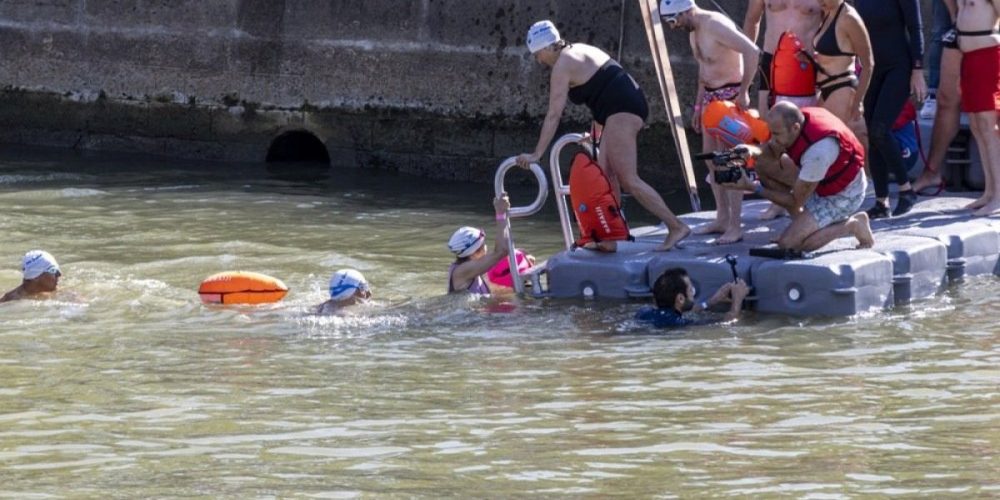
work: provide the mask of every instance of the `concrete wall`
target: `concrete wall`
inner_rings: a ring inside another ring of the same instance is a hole
[[[328,145],[334,166],[380,167],[435,176],[488,181],[499,159],[533,148],[546,106],[548,72],[527,57],[522,37],[533,20],[553,18],[566,38],[594,44],[616,54],[645,89],[653,110],[651,125],[641,136],[640,168],[660,186],[672,185],[679,175],[660,100],[637,2],[633,0],[3,0],[0,5],[0,141],[112,150],[140,151],[181,157],[263,161],[270,141],[285,130],[309,129]],[[685,33],[667,34],[682,100],[689,102],[694,94],[695,71]],[[565,130],[579,130],[589,117],[583,107],[571,107],[564,120]],[[742,20],[744,0],[718,0],[734,16]]]

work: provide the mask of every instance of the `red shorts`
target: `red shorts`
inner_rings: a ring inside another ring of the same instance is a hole
[[[994,46],[963,53],[961,67],[961,76],[960,80],[962,112],[975,113],[1000,110],[1000,46]]]

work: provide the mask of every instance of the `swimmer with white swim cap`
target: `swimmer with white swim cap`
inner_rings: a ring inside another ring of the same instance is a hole
[[[39,250],[34,250],[26,253],[22,260],[22,266],[23,280],[21,285],[0,297],[0,303],[27,298],[41,298],[45,295],[56,291],[59,279],[62,275],[59,265],[52,255],[47,252]]]
[[[510,209],[510,201],[505,193],[499,197],[495,198],[493,203],[495,211],[496,229],[495,246],[491,253],[486,244],[486,235],[483,230],[467,226],[462,227],[455,231],[448,243],[448,248],[457,257],[449,269],[448,293],[470,292],[475,294],[490,295],[491,291],[483,276],[501,260],[507,256],[508,250],[507,245],[506,222],[507,214]]]
[[[335,272],[331,277],[329,285],[329,299],[318,307],[318,313],[322,314],[331,313],[352,305],[367,303],[372,297],[371,288],[367,280],[359,271],[351,269],[343,269]]]

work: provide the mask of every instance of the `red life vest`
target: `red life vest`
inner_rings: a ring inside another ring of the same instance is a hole
[[[841,192],[857,175],[863,168],[865,157],[864,150],[857,138],[841,120],[824,108],[814,107],[806,107],[801,110],[805,116],[800,135],[786,153],[797,165],[801,165],[801,159],[806,150],[812,145],[821,140],[830,137],[836,138],[840,145],[840,154],[819,183],[815,191],[818,196],[830,196]]]
[[[816,71],[811,60],[800,55],[804,50],[804,45],[794,32],[788,31],[780,36],[770,70],[771,94],[774,96],[801,97],[816,96]]]
[[[614,194],[610,182],[599,165],[587,153],[579,152],[574,157],[571,165],[569,181],[570,198],[581,235],[575,245],[580,246],[592,242],[623,240],[631,239],[630,232],[620,210],[620,203]]]

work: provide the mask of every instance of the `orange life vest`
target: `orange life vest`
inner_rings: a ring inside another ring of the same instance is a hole
[[[705,132],[728,147],[732,147],[742,144],[761,144],[770,139],[770,132],[765,121],[760,119],[755,109],[741,112],[734,103],[727,101],[713,101],[706,106],[703,112],[702,121]]]
[[[772,96],[803,97],[816,96],[816,71],[812,62],[807,58],[799,56],[806,48],[795,32],[787,31],[782,34],[775,51],[770,72],[771,82],[771,88],[770,92]]]
[[[571,166],[569,180],[570,197],[580,232],[580,236],[575,245],[580,246],[592,242],[623,240],[631,239],[629,230],[620,208],[620,202],[615,195],[608,178],[595,160],[585,153],[579,152],[574,156]]]

